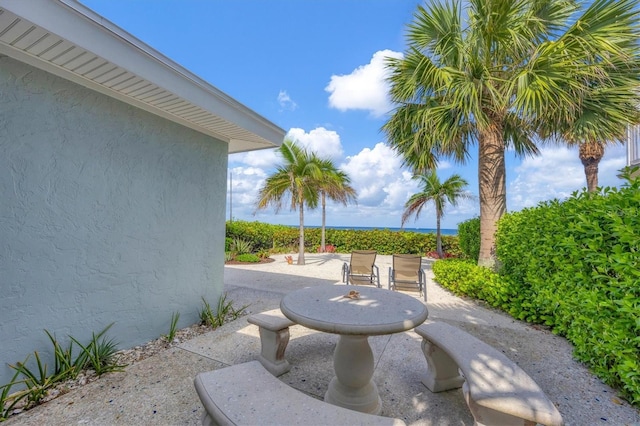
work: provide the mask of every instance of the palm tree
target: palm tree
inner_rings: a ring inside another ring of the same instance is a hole
[[[405,204],[405,210],[402,216],[401,223],[402,227],[410,217],[415,215],[415,219],[417,220],[423,208],[428,202],[432,201],[435,207],[436,215],[436,249],[439,257],[443,258],[444,254],[442,249],[441,230],[440,226],[446,204],[457,205],[458,200],[472,198],[471,194],[464,190],[469,183],[456,173],[443,182],[440,181],[435,171],[429,171],[414,176],[413,179],[419,179],[421,183],[421,191],[411,196]]]
[[[320,159],[320,167],[323,174],[319,186],[319,190],[321,199],[322,213],[321,242],[321,253],[326,251],[325,235],[326,221],[326,197],[334,201],[341,203],[346,206],[350,202],[356,202],[357,194],[355,190],[350,184],[351,180],[348,174],[338,169],[330,159]]]
[[[575,112],[575,116],[570,118],[568,122],[556,121],[548,130],[557,139],[571,146],[578,146],[578,154],[584,169],[588,192],[596,192],[598,185],[598,166],[605,152],[606,146],[618,143],[622,144],[626,142],[628,126],[638,123],[638,111],[636,107],[634,97],[628,97],[630,91],[621,91],[611,83],[617,70],[625,70],[624,66],[614,65],[608,74],[612,80],[604,80],[594,83],[595,88],[581,103],[580,109]]]
[[[305,265],[304,250],[304,206],[313,209],[317,207],[319,196],[318,188],[322,173],[317,156],[299,146],[291,140],[285,140],[278,150],[284,161],[282,165],[278,166],[274,174],[267,178],[259,193],[257,204],[257,209],[263,209],[272,204],[278,212],[286,199],[290,198],[290,210],[299,210],[299,251],[297,265]]]
[[[419,7],[408,29],[409,46],[403,58],[389,58],[391,98],[398,106],[383,128],[389,143],[403,157],[405,164],[418,171],[434,170],[441,156],[463,163],[469,158],[472,146],[478,144],[478,163],[481,233],[479,265],[495,266],[495,232],[498,220],[506,211],[505,149],[510,148],[519,156],[538,154],[534,139],[544,126],[552,126],[554,122],[569,122],[593,88],[593,82],[606,78],[627,97],[637,97],[637,93],[629,93],[630,81],[637,81],[639,48],[637,42],[639,15],[638,0],[595,0],[580,17],[575,16],[579,6],[571,0],[470,0],[464,2],[450,0]],[[612,67],[602,65],[607,62],[624,66],[613,80],[607,76]]]

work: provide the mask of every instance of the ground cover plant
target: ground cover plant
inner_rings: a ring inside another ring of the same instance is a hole
[[[602,380],[616,389],[636,407],[640,407],[640,182],[637,178],[622,188],[603,188],[598,193],[580,192],[562,202],[555,200],[542,203],[536,207],[505,215],[499,222],[497,237],[498,258],[503,266],[499,273],[461,261],[439,261],[434,264],[433,269],[437,282],[455,292],[484,300],[520,319],[549,326],[553,332],[565,336],[574,346],[574,356],[585,364]]]

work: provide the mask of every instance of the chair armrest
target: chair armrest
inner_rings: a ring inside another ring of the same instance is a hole
[[[375,274],[376,279],[377,283],[377,287],[380,288],[381,288],[380,279],[379,268],[374,263],[373,268],[375,268],[376,273]]]
[[[426,303],[427,299],[426,278],[426,275],[423,269],[421,267],[419,270],[419,278],[421,283],[421,287],[424,295],[424,300]]]
[[[389,267],[388,280],[388,289],[391,290],[391,285],[393,278],[393,272],[394,272],[392,267]]]
[[[349,264],[345,262],[343,265],[342,270],[342,282],[344,283],[346,282],[347,286],[349,283],[349,278],[348,280],[350,266],[349,265]]]

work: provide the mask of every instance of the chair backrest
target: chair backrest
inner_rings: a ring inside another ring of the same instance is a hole
[[[376,250],[355,250],[351,252],[350,269],[350,273],[360,275],[368,275],[372,274],[375,261],[377,254]]]
[[[422,258],[420,255],[404,254],[394,254],[392,260],[395,277],[395,281],[404,281],[419,282],[419,272],[422,262]]]

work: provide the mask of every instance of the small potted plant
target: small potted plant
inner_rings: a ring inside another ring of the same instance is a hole
[[[288,264],[293,264],[293,259],[291,255],[287,255],[286,257],[285,255],[285,260],[286,260]]]

